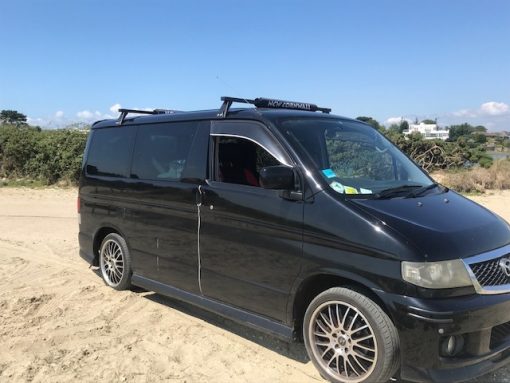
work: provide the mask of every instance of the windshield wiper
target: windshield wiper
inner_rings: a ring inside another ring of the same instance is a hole
[[[424,186],[421,187],[415,190],[414,190],[405,196],[405,198],[414,198],[420,195],[421,195],[427,191],[441,186],[439,184],[434,182],[434,183]],[[443,186],[444,191],[443,189],[444,192],[448,191],[448,188],[444,187]]]
[[[421,188],[421,185],[418,185],[408,184],[406,185],[401,185],[399,186],[386,189],[374,194],[374,199],[381,199],[390,198],[396,195],[398,195],[408,191],[411,189]]]

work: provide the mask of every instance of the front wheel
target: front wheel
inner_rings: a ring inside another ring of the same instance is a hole
[[[130,288],[131,274],[131,259],[128,247],[123,237],[115,233],[111,233],[106,236],[102,242],[100,249],[99,260],[100,268],[102,277],[106,284],[117,290],[124,290]]]
[[[305,345],[310,358],[323,377],[334,383],[383,382],[388,381],[399,367],[399,343],[397,331],[387,314],[374,302],[364,295],[350,289],[337,287],[325,291],[316,297],[310,304],[305,314],[303,329]]]

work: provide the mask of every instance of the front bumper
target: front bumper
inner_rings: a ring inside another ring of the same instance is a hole
[[[406,380],[420,382],[458,382],[468,380],[495,370],[510,362],[510,294],[492,295],[474,295],[450,298],[427,299],[404,296],[377,291],[385,303],[399,332],[401,348],[401,377]],[[461,335],[464,342],[461,352],[452,357],[442,356],[441,343],[450,335]]]

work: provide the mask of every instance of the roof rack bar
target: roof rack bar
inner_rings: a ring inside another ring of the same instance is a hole
[[[258,108],[288,109],[297,110],[302,110],[315,112],[318,111],[327,114],[331,112],[331,108],[326,108],[320,107],[314,104],[301,102],[287,101],[274,99],[262,98],[257,98],[253,100],[249,99],[238,98],[232,97],[227,97],[225,96],[220,98],[223,102],[217,117],[225,118],[233,102],[244,103],[251,104]]]
[[[152,115],[163,114],[172,114],[177,112],[179,111],[164,109],[145,110],[129,109],[122,108],[117,111],[121,113],[116,122],[118,125],[122,125],[126,118],[128,114],[132,113],[141,114],[148,114]]]
[[[255,100],[252,100],[240,98],[230,97],[225,96],[221,97],[221,101],[223,101],[223,103],[218,114],[218,117],[225,118],[233,102],[243,103],[254,104]]]

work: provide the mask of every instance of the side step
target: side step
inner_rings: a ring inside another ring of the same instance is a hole
[[[132,284],[157,293],[183,301],[184,301],[220,315],[241,324],[248,326],[252,328],[272,335],[288,342],[294,340],[293,329],[283,324],[229,305],[198,295],[182,290],[133,273],[132,280]]]

